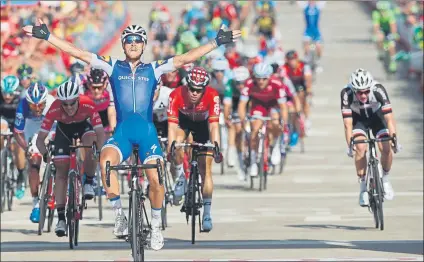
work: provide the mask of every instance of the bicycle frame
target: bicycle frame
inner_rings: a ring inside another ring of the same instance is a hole
[[[79,207],[80,205],[80,200],[78,196],[80,195],[80,190],[84,190],[82,188],[82,177],[79,172],[79,167],[77,159],[77,155],[75,150],[71,150],[70,157],[70,165],[68,173],[68,186],[70,181],[73,181],[75,187],[74,189],[75,195],[74,193],[75,199],[75,207]],[[77,208],[76,212],[75,217],[76,220],[82,219],[82,209]]]
[[[262,189],[266,189],[266,182],[267,178],[266,178],[268,170],[268,151],[269,143],[267,135],[267,127],[268,121],[272,119],[269,117],[256,116],[252,116],[250,120],[255,119],[262,120],[262,125],[258,133],[258,153],[256,161],[257,163],[259,158],[259,175],[258,173],[260,180],[259,191],[262,191]],[[250,176],[251,181],[250,188],[252,189],[254,185],[253,181],[255,177]]]

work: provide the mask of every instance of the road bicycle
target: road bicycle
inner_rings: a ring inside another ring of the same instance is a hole
[[[132,251],[132,254],[134,261],[144,261],[144,252],[145,248],[148,244],[146,240],[151,231],[151,226],[148,219],[144,202],[145,202],[145,197],[141,183],[139,178],[140,174],[139,170],[150,169],[157,169],[158,174],[159,184],[163,185],[162,169],[161,160],[157,159],[157,164],[138,164],[139,156],[139,145],[133,145],[133,153],[132,164],[128,165],[118,165],[114,166],[110,165],[110,161],[106,161],[106,183],[107,187],[110,187],[110,171],[129,170],[131,171],[131,181],[129,195],[129,228],[128,232],[129,234],[127,239],[130,243]],[[144,224],[144,219],[146,219],[146,223]]]
[[[16,170],[15,165],[13,159],[13,153],[11,150],[11,146],[13,135],[13,133],[10,132],[6,133],[2,133],[1,136],[5,138],[4,141],[4,148],[2,148],[1,153],[0,159],[1,165],[1,203],[0,208],[3,213],[7,205],[8,212],[12,210],[13,200],[15,194],[17,178]]]
[[[187,223],[189,222],[189,218],[191,215],[191,243],[194,244],[195,242],[196,230],[196,216],[198,216],[199,228],[200,233],[209,231],[203,230],[202,226],[202,222],[200,216],[201,209],[203,205],[203,201],[201,193],[202,192],[201,179],[198,166],[198,157],[203,156],[213,156],[217,164],[223,161],[219,158],[220,154],[219,147],[217,143],[207,143],[203,144],[194,142],[195,143],[176,143],[174,140],[171,145],[171,155],[174,156],[175,154],[175,149],[178,147],[185,148],[187,147],[192,149],[191,163],[189,179],[188,188],[187,192],[185,194],[184,203],[180,211],[186,214]],[[213,150],[213,154],[208,153],[208,150]]]
[[[53,141],[49,141],[47,148],[48,148],[48,156],[49,161],[47,162],[45,167],[43,176],[39,196],[40,194],[39,208],[40,206],[40,216],[38,226],[38,235],[42,235],[44,229],[45,223],[46,218],[47,220],[47,232],[51,232],[55,209],[55,203],[54,190],[56,170],[55,166],[53,162],[53,158],[54,146]]]
[[[369,196],[369,201],[370,205],[369,207],[374,215],[375,227],[384,230],[384,215],[383,210],[384,194],[384,190],[382,178],[382,175],[379,170],[379,161],[377,157],[376,147],[375,143],[379,142],[392,141],[396,147],[397,140],[395,136],[393,137],[371,138],[369,129],[367,131],[368,139],[362,140],[351,140],[351,149],[355,144],[366,143],[369,145],[369,154],[367,166],[366,182],[366,186]]]

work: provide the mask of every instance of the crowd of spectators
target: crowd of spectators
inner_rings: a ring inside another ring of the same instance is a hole
[[[75,63],[75,59],[59,51],[51,46],[46,42],[33,38],[25,36],[21,29],[24,25],[37,23],[37,18],[41,18],[48,26],[51,32],[58,36],[74,43],[84,41],[102,41],[96,37],[95,33],[102,34],[106,19],[115,8],[121,2],[117,1],[100,1],[96,0],[76,1],[22,1],[18,2],[7,0],[1,2],[1,76],[9,74],[16,74],[17,70],[22,64],[26,64],[32,67],[34,72],[39,74],[40,80],[47,80],[49,72],[53,71],[68,75],[70,74],[70,68],[71,64]],[[93,33],[89,40],[87,36],[87,32]]]

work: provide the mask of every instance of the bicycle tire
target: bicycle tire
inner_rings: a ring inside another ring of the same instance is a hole
[[[9,172],[11,172],[11,175],[9,179],[8,179],[7,190],[7,201],[8,211],[12,211],[13,200],[14,194],[14,188],[13,181],[15,177],[14,174],[14,168],[13,161],[9,168]],[[10,180],[11,177],[12,180]]]
[[[193,178],[191,182],[191,205],[190,203],[191,209],[191,239],[192,244],[195,244],[196,230],[195,226],[196,224],[196,188],[195,184],[197,179],[194,179],[197,177],[197,171],[196,169],[194,170],[196,173],[193,174]]]
[[[161,214],[162,226],[162,230],[165,230],[167,226],[167,208],[166,199],[164,199],[162,208],[161,209]]]
[[[375,201],[376,187],[375,176],[374,176],[373,172],[374,170],[368,166],[369,168],[369,172],[373,173],[372,174],[371,175],[372,179],[370,181],[371,185],[370,194],[369,192],[370,205],[373,215],[375,224],[375,228],[379,228],[379,220],[377,206],[376,199]]]
[[[382,182],[379,173],[377,164],[373,166],[374,172],[374,174],[376,174],[375,178],[376,184],[376,197],[377,199],[376,204],[379,222],[380,225],[379,226],[380,230],[384,230],[384,220],[383,205],[383,201],[384,197],[382,187]]]
[[[68,201],[67,214],[68,234],[70,249],[74,249],[74,243],[75,223],[75,196],[76,198],[75,193],[74,187],[75,189],[74,180],[74,176],[77,174],[73,173],[69,174],[69,183]]]
[[[118,176],[119,174],[121,178],[121,195],[124,194],[125,194],[125,185],[124,187],[125,183],[124,185],[125,182],[124,175],[118,172],[117,171]]]
[[[1,213],[3,213],[5,209],[6,201],[6,191],[7,193],[6,185],[7,185],[6,181],[6,177],[5,173],[2,173],[1,182],[1,203],[0,205]]]
[[[139,205],[139,199],[137,191],[133,190],[131,193],[131,207],[132,211],[131,218],[131,239],[130,239],[132,250],[132,254],[134,261],[144,261],[144,243],[142,238],[143,222],[143,216],[139,214],[142,211]]]
[[[47,193],[48,185],[49,187],[50,173],[50,164],[47,164],[43,175],[43,178],[40,191],[40,195],[41,197],[39,202],[40,216],[38,226],[38,235],[42,235],[44,228],[47,210],[49,208],[47,208],[49,197]]]
[[[52,231],[51,230],[54,218],[55,209],[51,209],[49,208],[48,218],[47,231],[48,233]]]
[[[259,192],[262,192],[264,187],[264,181],[265,163],[265,144],[265,140],[262,136],[260,139],[263,139],[262,144],[262,151],[260,156],[259,171],[258,175],[259,177]],[[259,143],[260,145],[260,142]]]
[[[98,200],[97,198],[98,203],[99,221],[102,221],[103,214],[102,209],[102,190],[101,181],[100,177],[101,175],[98,171],[97,173],[97,186]]]

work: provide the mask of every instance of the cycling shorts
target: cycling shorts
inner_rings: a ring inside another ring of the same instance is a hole
[[[154,124],[156,128],[158,136],[160,136],[164,138],[167,138],[168,136],[168,121],[166,120],[161,122],[155,121],[154,120]]]
[[[364,117],[352,111],[353,125],[353,132],[352,130],[353,138],[360,135],[367,136],[367,129],[371,129],[374,137],[379,138],[389,136],[389,131],[381,109],[377,111],[369,118]]]
[[[322,37],[320,31],[318,30],[315,31],[305,30],[304,35],[303,37],[304,41],[321,42],[322,42]]]
[[[262,117],[267,117],[271,115],[272,113],[279,112],[279,106],[277,105],[278,106],[265,107],[261,105],[255,105],[251,107],[250,114],[252,117],[256,115]]]
[[[69,159],[70,151],[69,145],[72,145],[72,139],[76,137],[81,138],[87,135],[95,135],[91,124],[86,120],[85,121],[74,123],[68,124],[58,123],[56,129],[54,140],[54,145],[55,147],[54,152],[55,160],[65,160]]]
[[[185,132],[186,138],[191,133],[195,142],[201,143],[205,143],[209,141],[209,128],[208,119],[201,121],[193,121],[188,117],[183,114],[179,113],[179,128],[180,128]]]
[[[156,129],[154,123],[146,121],[140,114],[131,114],[116,125],[114,134],[108,139],[102,149],[102,150],[109,147],[115,148],[120,154],[120,163],[130,157],[132,153],[133,145],[139,145],[139,158],[141,163],[145,164],[149,161],[157,159],[162,159],[163,154],[159,143]]]

